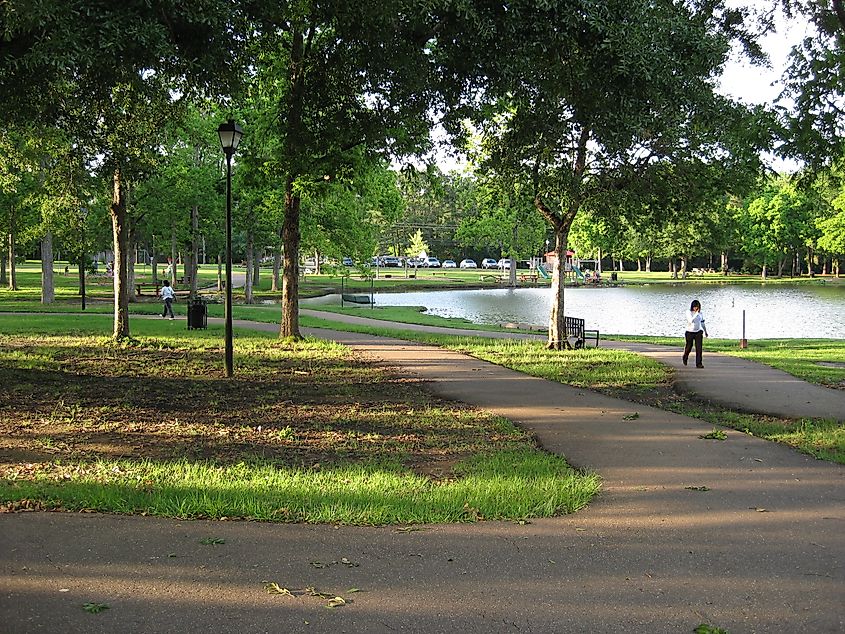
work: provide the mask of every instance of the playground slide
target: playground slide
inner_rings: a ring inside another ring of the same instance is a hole
[[[538,264],[537,269],[539,275],[544,279],[550,279],[551,277],[547,270],[545,268],[542,264]]]
[[[585,277],[583,273],[580,269],[579,267],[574,264],[572,264],[572,269],[576,274],[577,278],[579,278],[582,282],[585,281]]]

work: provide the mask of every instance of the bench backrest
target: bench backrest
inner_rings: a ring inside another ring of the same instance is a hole
[[[585,320],[582,318],[568,317],[564,317],[566,333],[567,337],[575,337],[579,339],[584,339],[585,324]]]

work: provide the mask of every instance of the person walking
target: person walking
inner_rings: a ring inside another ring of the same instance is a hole
[[[165,318],[169,314],[171,320],[176,319],[172,308],[172,304],[174,300],[175,296],[173,289],[168,280],[163,280],[160,295],[163,300],[164,304],[162,317]]]
[[[706,330],[705,324],[705,320],[701,312],[701,305],[698,299],[691,301],[690,308],[686,315],[687,319],[687,323],[685,335],[685,346],[682,360],[684,365],[687,365],[689,356],[693,346],[695,346],[696,368],[703,368],[702,356],[703,340],[703,336],[709,336]]]

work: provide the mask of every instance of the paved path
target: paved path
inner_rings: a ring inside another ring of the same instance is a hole
[[[699,397],[742,411],[761,413],[790,418],[827,418],[845,421],[845,390],[838,390],[810,384],[789,374],[762,364],[718,353],[705,353],[705,369],[696,369],[694,365],[684,366],[681,361],[681,348],[629,342],[602,341],[601,346],[633,351],[655,359],[675,369],[675,382],[683,391],[696,393]],[[357,325],[372,325],[380,328],[401,329],[432,333],[495,338],[545,339],[545,335],[534,335],[414,325],[313,310],[303,310],[301,314]]]
[[[452,352],[402,341],[350,333],[311,331],[342,342],[375,361],[418,374],[440,396],[472,403],[511,418],[533,431],[546,449],[565,455],[572,464],[597,470],[604,479],[604,491],[587,509],[572,516],[520,524],[505,522],[425,527],[422,531],[401,532],[391,528],[341,527],[168,520],[153,518],[38,513],[0,516],[0,623],[8,632],[189,632],[624,632],[690,632],[700,623],[710,623],[732,632],[845,632],[845,467],[817,461],[777,445],[731,431],[723,443],[698,438],[710,428],[699,421],[531,377]],[[266,580],[294,590],[310,586],[351,598],[352,604],[329,611],[316,597],[278,597],[262,591]],[[86,600],[108,603],[112,608],[95,616],[79,609]],[[223,546],[201,546],[202,537],[225,538]],[[276,326],[236,322],[236,326],[275,330]],[[635,409],[640,418],[624,420]]]

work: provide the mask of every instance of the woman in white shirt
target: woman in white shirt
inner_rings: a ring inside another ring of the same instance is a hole
[[[172,306],[174,300],[175,294],[168,280],[163,280],[160,295],[163,300],[164,304],[162,317],[165,318],[169,315],[171,320],[175,318]]]
[[[705,320],[701,312],[701,303],[697,300],[692,300],[690,309],[687,313],[687,325],[685,335],[686,341],[682,360],[684,365],[687,365],[689,356],[693,346],[695,344],[696,364],[696,368],[703,368],[702,355],[703,337],[708,336],[705,325]]]

